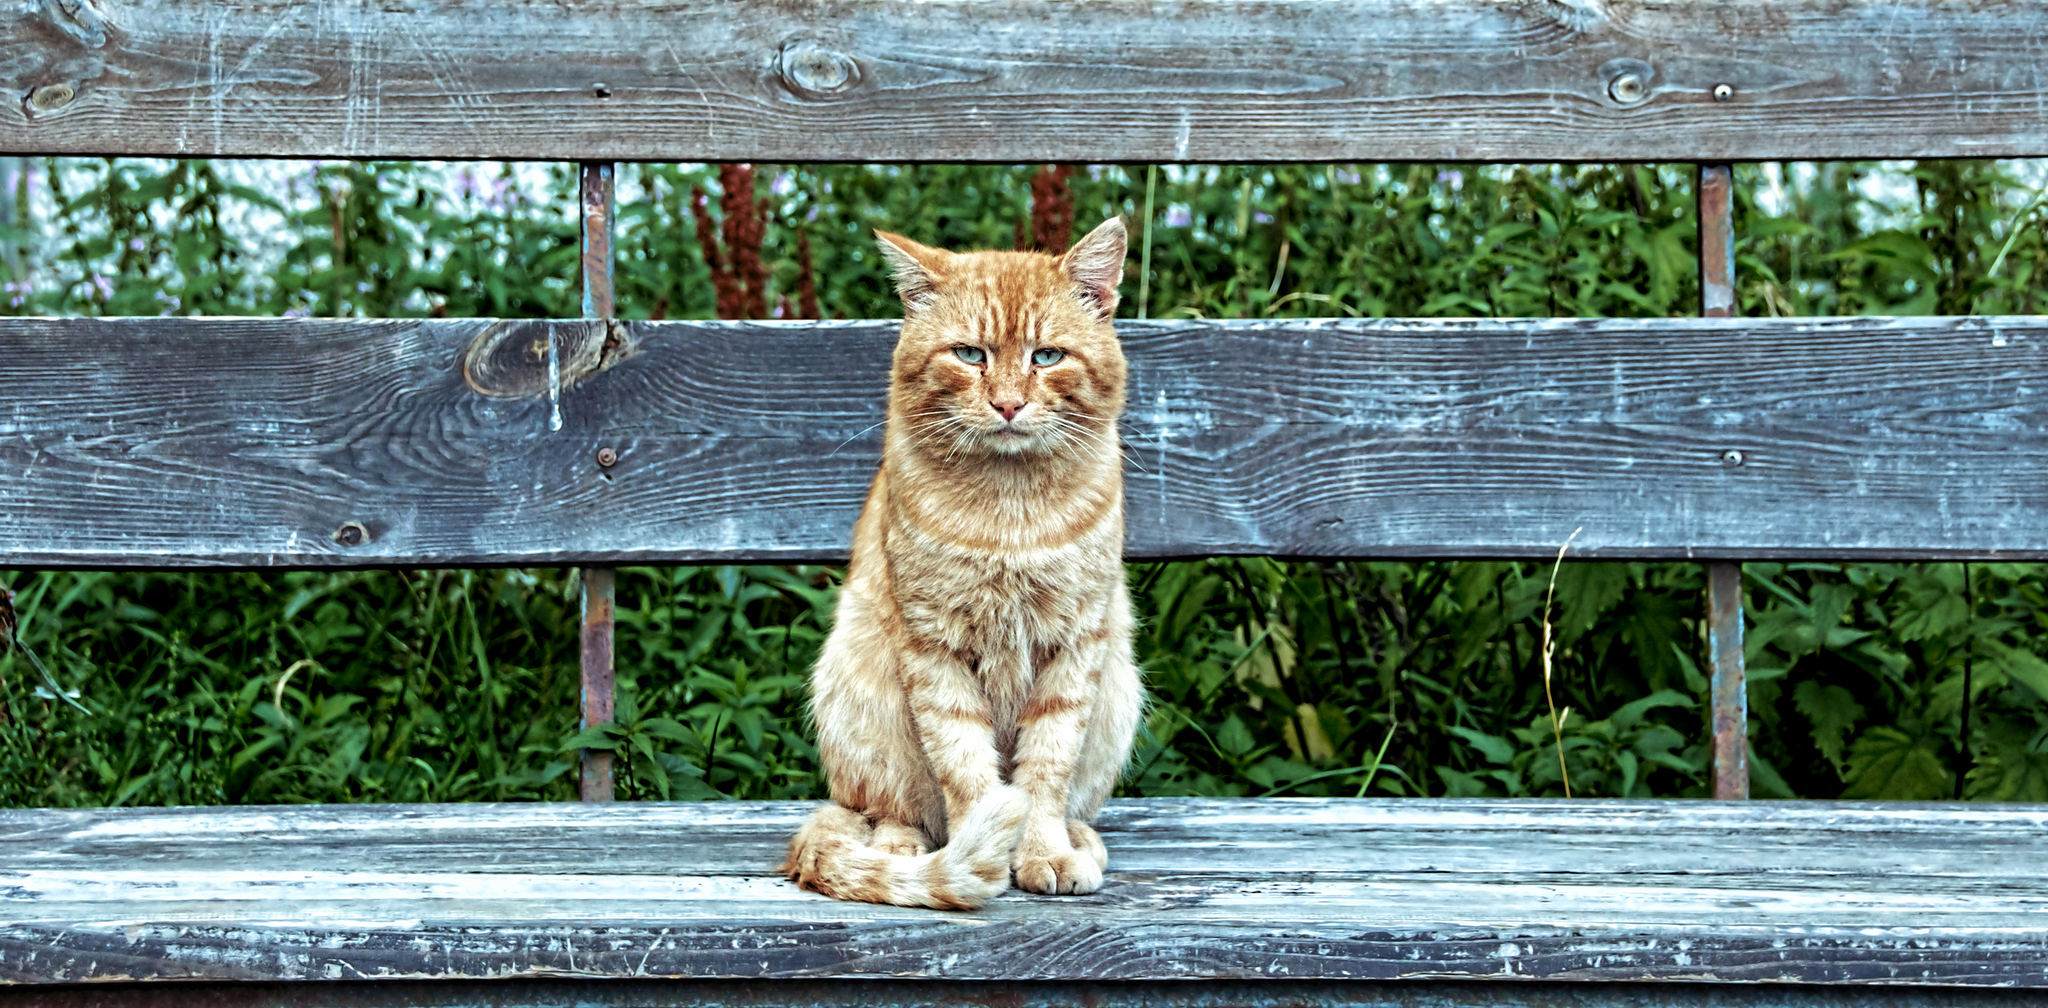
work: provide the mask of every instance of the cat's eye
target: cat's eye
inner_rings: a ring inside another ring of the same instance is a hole
[[[1032,356],[1032,362],[1035,366],[1044,367],[1053,365],[1063,359],[1066,354],[1061,350],[1049,348],[1042,348],[1035,351]]]
[[[982,365],[986,360],[986,353],[982,348],[967,346],[960,346],[953,348],[954,355],[962,361],[972,365]]]

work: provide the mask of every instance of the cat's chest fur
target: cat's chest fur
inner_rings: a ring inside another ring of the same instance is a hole
[[[1121,572],[1122,525],[1120,507],[1111,507],[1079,535],[1060,536],[1057,541],[988,543],[972,536],[957,537],[906,518],[893,523],[885,550],[889,560],[891,586],[907,629],[916,637],[941,644],[971,661],[1019,657],[1075,640],[1100,628]]]

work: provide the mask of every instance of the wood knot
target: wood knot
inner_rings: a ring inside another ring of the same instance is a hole
[[[564,390],[632,355],[636,346],[630,326],[616,320],[506,320],[489,325],[473,339],[462,360],[463,379],[473,391],[495,398],[523,398],[546,397],[550,388],[549,355],[553,350],[557,388]]]
[[[30,113],[53,111],[71,103],[77,91],[71,84],[48,84],[33,89],[26,98],[24,104]]]
[[[1608,97],[1616,104],[1624,106],[1633,106],[1648,100],[1653,94],[1652,83],[1656,76],[1656,69],[1650,64],[1639,59],[1623,58],[1608,61],[1601,66],[1600,73]]]
[[[784,44],[779,54],[778,65],[779,76],[788,89],[800,97],[827,98],[843,94],[857,88],[862,78],[860,65],[853,57],[810,40],[799,40]]]

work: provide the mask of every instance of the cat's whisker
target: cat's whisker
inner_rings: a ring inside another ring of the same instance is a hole
[[[944,420],[921,425],[924,428],[932,428],[928,432],[921,436],[913,443],[913,447],[921,447],[926,443],[946,433],[949,428],[956,425],[965,426],[968,422],[967,418],[959,415],[953,415]]]
[[[1127,417],[1118,417],[1112,421],[1121,427],[1129,427],[1129,432],[1157,444],[1158,440],[1157,436],[1151,432],[1144,429]],[[1070,415],[1103,422],[1111,422],[1113,418],[1102,417],[1072,409],[1063,411]]]
[[[1122,450],[1120,444],[1110,440],[1101,432],[1096,431],[1053,413],[1051,418],[1064,427],[1091,438],[1099,445],[1113,448],[1119,456],[1142,472],[1151,472],[1134,457]]]
[[[869,432],[890,422],[888,418],[868,426],[850,436],[838,444],[827,456],[829,458],[835,455],[848,444]],[[905,419],[940,414],[950,413],[951,411],[942,409],[906,415]]]

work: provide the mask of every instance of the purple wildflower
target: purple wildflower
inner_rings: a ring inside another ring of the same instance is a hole
[[[1186,227],[1192,225],[1192,216],[1188,207],[1180,205],[1173,205],[1168,208],[1165,217],[1165,225],[1169,227]]]

